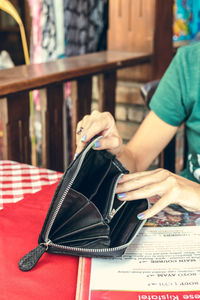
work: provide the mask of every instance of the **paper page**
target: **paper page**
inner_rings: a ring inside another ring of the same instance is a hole
[[[200,226],[183,226],[179,227],[145,227],[138,235],[131,246],[127,250],[123,258],[115,259],[92,259],[90,290],[135,291],[200,291]]]

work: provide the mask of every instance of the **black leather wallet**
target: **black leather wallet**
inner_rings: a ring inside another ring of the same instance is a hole
[[[122,256],[129,244],[132,243],[135,237],[145,222],[138,219],[137,214],[147,209],[148,205],[147,199],[143,199],[134,201],[120,201],[116,196],[115,192],[117,184],[121,175],[128,172],[116,158],[116,157],[106,150],[94,150],[92,145],[101,137],[95,137],[68,167],[59,183],[54,195],[40,234],[37,247],[23,257],[19,262],[19,268],[23,271],[27,271],[32,269],[38,261],[44,252],[91,257],[109,257]]]

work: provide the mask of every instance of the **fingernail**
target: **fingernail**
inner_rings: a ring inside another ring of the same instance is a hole
[[[118,182],[120,182],[123,178],[123,174],[119,177]]]
[[[137,217],[140,221],[141,220],[145,219],[145,217],[144,213],[141,213],[137,215]]]
[[[118,195],[116,196],[120,199],[126,197],[126,193],[125,193],[116,194]]]
[[[86,134],[82,136],[81,140],[82,142],[86,141],[87,136],[86,135]]]
[[[79,153],[75,153],[74,156],[73,160],[75,160],[77,157]]]
[[[100,146],[100,141],[96,141],[94,144],[93,148],[99,148]]]

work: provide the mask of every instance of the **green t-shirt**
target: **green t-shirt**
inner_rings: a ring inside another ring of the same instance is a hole
[[[180,126],[184,121],[186,126],[186,135],[188,143],[188,157],[187,166],[182,175],[187,178],[195,181],[200,182],[200,41],[186,46],[179,48],[175,56],[164,75],[150,103],[150,108],[154,111],[157,116],[167,123],[176,126]]]

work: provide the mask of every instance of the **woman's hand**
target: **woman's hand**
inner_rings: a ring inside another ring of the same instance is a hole
[[[79,122],[77,126],[76,137],[76,146],[77,144],[76,154],[80,153],[85,146],[85,145],[90,139],[96,135],[101,135],[102,139],[94,144],[94,149],[99,150],[106,149],[112,153],[116,155],[121,151],[122,145],[122,140],[120,136],[116,127],[114,119],[109,112],[105,112],[101,113],[97,111],[95,111],[90,114],[92,115],[87,115]]]
[[[118,195],[118,199],[128,201],[145,198],[150,198],[155,196],[159,196],[159,199],[152,207],[138,215],[138,219],[146,219],[151,217],[159,212],[169,205],[172,204],[176,204],[180,205],[187,210],[193,212],[200,211],[200,184],[194,182],[163,169],[155,169],[157,170],[134,173],[134,174],[123,175],[117,187],[116,192]]]

